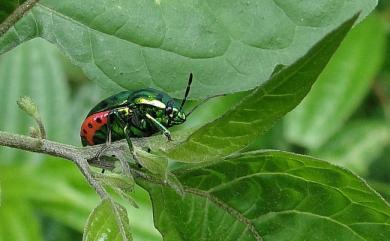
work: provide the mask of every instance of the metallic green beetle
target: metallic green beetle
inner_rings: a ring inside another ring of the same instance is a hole
[[[168,129],[170,127],[181,124],[186,121],[186,115],[183,111],[183,107],[187,99],[192,81],[193,76],[191,72],[185,94],[181,104],[167,94],[161,91],[153,89],[143,89],[135,91],[124,91],[107,98],[99,103],[90,111],[82,124],[80,132],[81,139],[83,146],[100,144],[123,139],[127,140],[130,150],[135,157],[131,137],[146,137],[161,132],[170,140],[172,140],[171,135]]]

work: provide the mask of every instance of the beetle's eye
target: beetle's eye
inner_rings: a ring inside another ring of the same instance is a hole
[[[170,106],[169,105],[166,109],[166,113],[169,117],[173,117],[173,108]]]

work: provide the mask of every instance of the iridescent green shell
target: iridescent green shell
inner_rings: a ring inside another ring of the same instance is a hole
[[[171,107],[179,108],[179,104],[171,97],[167,94],[161,91],[153,89],[147,88],[149,89],[143,89],[136,91],[123,91],[119,93],[109,97],[100,102],[89,112],[87,116],[99,112],[116,108],[124,106],[130,106],[133,104],[142,104],[142,101],[146,100],[151,101],[157,100],[165,105],[169,103],[173,106]],[[159,107],[159,105],[156,101],[156,107]]]
[[[126,105],[128,102],[128,100],[129,96],[134,92],[128,91],[123,91],[119,93],[111,96],[105,99],[100,102],[93,108],[91,110],[88,114],[87,116],[89,116],[95,113],[103,111],[108,110],[122,106]]]

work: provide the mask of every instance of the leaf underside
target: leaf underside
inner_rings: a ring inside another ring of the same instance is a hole
[[[332,0],[322,1],[278,0],[270,1],[250,0],[207,1],[173,0],[147,0],[119,0],[109,1],[101,0],[69,1],[41,0],[0,38],[0,54],[27,40],[36,37],[42,37],[54,43],[85,71],[89,78],[96,80],[105,87],[117,92],[121,88],[132,89],[150,87],[160,89],[178,98],[182,97],[185,89],[187,77],[190,72],[194,73],[194,81],[189,98],[198,99],[218,94],[238,92],[252,89],[267,80],[276,66],[280,64],[288,65],[294,62],[306,52],[328,32],[360,10],[362,17],[368,14],[377,4],[377,0]]]

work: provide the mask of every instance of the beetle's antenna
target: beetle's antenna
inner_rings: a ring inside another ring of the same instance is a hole
[[[180,107],[179,112],[181,111],[187,99],[190,89],[192,83],[193,75],[191,72],[190,74],[186,90],[185,95]]]
[[[190,110],[186,115],[187,117],[200,106],[209,100],[216,97],[226,96],[226,94],[220,94],[218,95],[210,96],[204,99]]]

